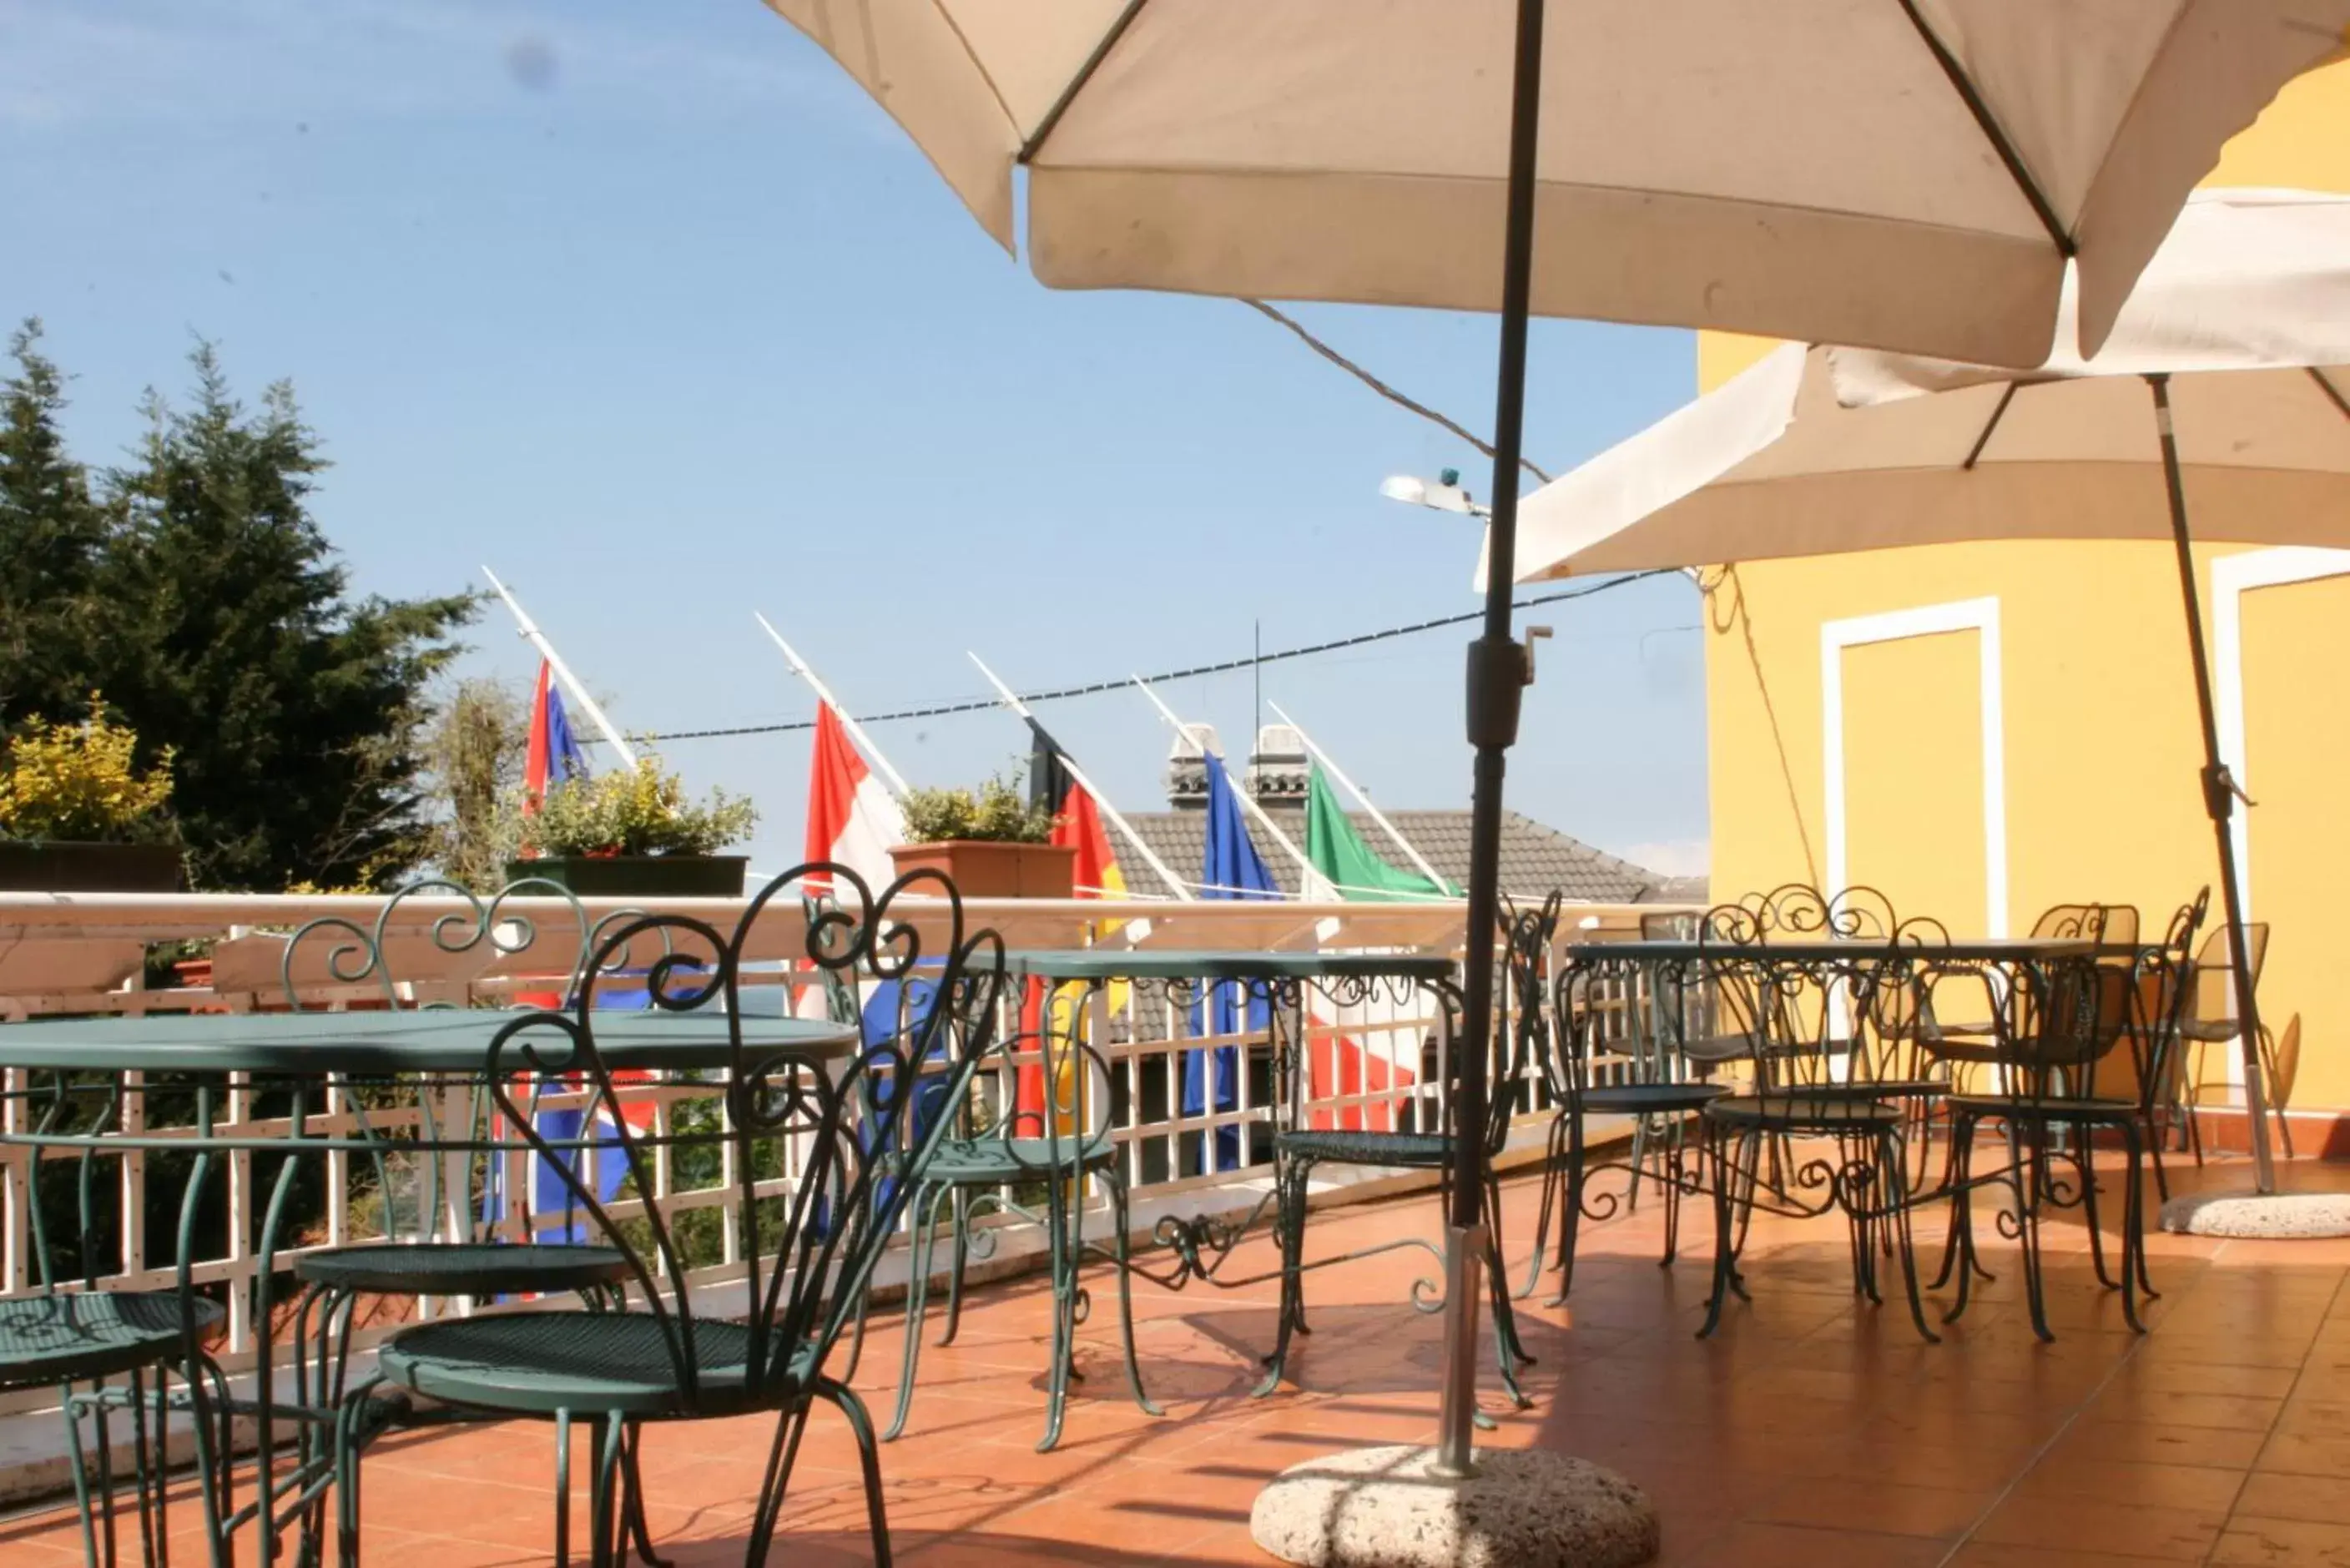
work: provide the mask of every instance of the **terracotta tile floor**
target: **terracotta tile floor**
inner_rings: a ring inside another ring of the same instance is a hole
[[[1659,1219],[1648,1204],[1635,1217],[1588,1228],[1572,1308],[1525,1310],[1532,1409],[1501,1413],[1495,1445],[1540,1445],[1608,1463],[1647,1488],[1661,1509],[1667,1563],[1771,1564],[2350,1563],[2350,1241],[2251,1243],[2157,1237],[2149,1336],[2126,1332],[2116,1298],[2095,1287],[2077,1221],[2050,1231],[2051,1346],[2031,1337],[2009,1247],[1990,1236],[1985,1261],[1999,1275],[1939,1347],[1920,1343],[1901,1309],[1855,1303],[1840,1224],[1758,1220],[1747,1255],[1752,1305],[1734,1307],[1713,1342],[1692,1338],[1706,1287],[1711,1224],[1693,1212],[1681,1261],[1658,1268]],[[1405,1303],[1427,1255],[1406,1251],[1324,1272],[1308,1284],[1314,1334],[1292,1362],[1298,1387],[1253,1400],[1256,1353],[1271,1342],[1273,1289],[1138,1293],[1139,1350],[1166,1418],[1145,1417],[1124,1397],[1107,1273],[1099,1275],[1064,1443],[1041,1456],[1043,1302],[1034,1281],[982,1290],[953,1348],[926,1347],[912,1425],[883,1455],[899,1559],[912,1565],[1257,1563],[1246,1521],[1255,1491],[1284,1465],[1345,1445],[1431,1438],[1440,1327]],[[363,1508],[369,1563],[440,1568],[546,1562],[551,1553],[549,1429],[512,1424],[392,1438],[369,1457]],[[766,1440],[763,1421],[656,1429],[646,1438],[646,1485],[657,1543],[680,1565],[735,1562]],[[821,1568],[869,1562],[852,1449],[837,1419],[821,1412],[813,1425],[775,1560]],[[1432,1196],[1315,1217],[1309,1245],[1328,1253],[1401,1234],[1435,1235]],[[0,1526],[0,1563],[78,1562],[78,1539],[55,1513]],[[885,1417],[900,1343],[894,1326],[877,1334],[855,1381]],[[2294,1185],[2350,1188],[2350,1166],[2299,1165],[2287,1171]],[[2217,1165],[2182,1186],[2241,1186],[2245,1168]],[[1533,1189],[1510,1189],[1522,1264]],[[1930,1264],[1941,1225],[1920,1222],[1919,1251]],[[1255,1241],[1234,1263],[1265,1266],[1271,1247]],[[175,1560],[200,1562],[193,1540],[179,1540]]]

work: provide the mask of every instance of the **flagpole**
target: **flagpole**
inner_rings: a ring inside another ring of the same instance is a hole
[[[1263,827],[1295,862],[1309,881],[1315,869],[1305,854],[1263,809],[1244,784],[1235,790],[1243,807],[1260,826]],[[1130,680],[1152,703],[1180,737],[1185,732],[1184,722],[1139,675],[1130,675]]]
[[[510,591],[485,565],[482,572],[513,614],[519,626],[520,633],[542,656],[567,690],[627,766],[634,768],[638,763],[635,753]]]
[[[1070,758],[1065,751],[1058,757],[1072,780],[1089,794],[1103,814],[1136,850],[1140,857],[1175,893],[1180,902],[1196,901],[1189,887],[1173,873]],[[1016,715],[1034,723],[1034,715],[1014,692],[973,651],[966,654],[995,689],[1003,703]]]
[[[754,618],[778,648],[793,672],[807,683],[822,703],[832,710],[852,739],[887,778],[894,793],[901,796],[908,792],[909,786],[859,723],[848,714],[830,691],[763,614],[754,610]]]
[[[1266,706],[1296,733],[1306,750],[1358,803],[1419,870],[1440,890],[1451,886],[1448,879],[1440,875],[1364,792],[1275,701]]]

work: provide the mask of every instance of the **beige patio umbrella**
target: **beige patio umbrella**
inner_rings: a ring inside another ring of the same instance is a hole
[[[1532,665],[1513,637],[1510,599],[1529,313],[1721,327],[2025,366],[2046,357],[2068,262],[2077,264],[2093,348],[2191,186],[2285,82],[2343,47],[2350,0],[767,0],[824,48],[903,126],[989,234],[1014,247],[1014,170],[1026,170],[1029,264],[1046,285],[1499,310],[1492,546],[1498,567],[1470,654],[1468,732],[1476,754],[1456,1128],[1482,1126],[1492,999],[1503,773]],[[1455,1137],[1441,1471],[1470,1472],[1481,1140]]]
[[[2206,753],[2203,791],[2214,824],[2230,929],[2244,929],[2230,820],[2237,793],[2220,759],[2188,532],[2209,541],[2350,547],[2350,198],[2288,192],[2199,192],[2149,265],[2100,354],[2064,352],[2031,374],[1866,351],[1783,346],[1734,379],[1531,495],[1522,506],[1519,580],[1985,539],[2172,539],[2178,554]],[[2251,971],[2236,966],[2243,1070],[2261,1191],[2273,1188]]]

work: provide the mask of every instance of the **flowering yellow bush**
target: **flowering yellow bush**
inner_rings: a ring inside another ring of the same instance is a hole
[[[663,770],[659,758],[645,753],[635,766],[551,785],[535,815],[522,815],[517,824],[520,840],[528,850],[556,857],[604,855],[707,855],[746,836],[756,823],[753,803],[714,790],[705,805],[688,801],[681,778]]]
[[[143,775],[135,769],[136,732],[105,720],[99,693],[92,692],[88,718],[78,725],[36,721],[7,742],[5,770],[0,770],[0,833],[24,839],[116,842],[162,837],[172,784],[171,752],[167,749]]]

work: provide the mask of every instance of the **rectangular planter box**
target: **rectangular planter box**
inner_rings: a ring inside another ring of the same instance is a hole
[[[580,897],[649,898],[718,897],[737,898],[743,895],[747,857],[619,856],[556,857],[508,861],[505,869],[508,882],[531,877],[555,881]]]
[[[944,873],[963,898],[1074,898],[1075,846],[1051,845],[968,841],[941,841],[894,846],[889,850],[899,876],[919,868],[934,868]]]
[[[176,846],[32,840],[0,842],[0,891],[169,893],[180,890],[182,852]]]

